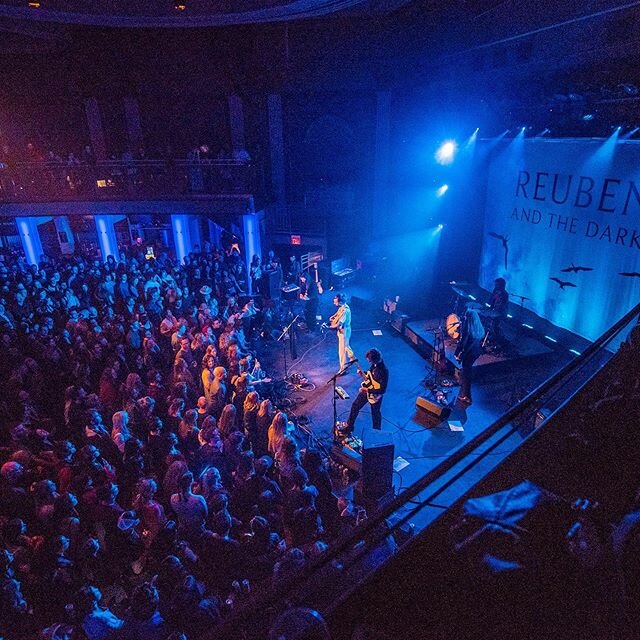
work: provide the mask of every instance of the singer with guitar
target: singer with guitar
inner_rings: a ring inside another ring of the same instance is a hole
[[[338,340],[338,344],[340,368],[337,375],[344,375],[347,371],[348,356],[349,361],[353,360],[355,357],[350,346],[351,328],[351,311],[349,306],[346,301],[346,296],[340,293],[335,296],[333,301],[334,305],[338,307],[337,311],[329,319],[329,328],[336,330]]]
[[[356,419],[361,409],[368,403],[371,409],[373,428],[380,431],[382,427],[382,420],[381,409],[383,397],[387,389],[389,377],[389,372],[382,358],[381,354],[377,349],[373,348],[364,355],[370,364],[370,369],[366,373],[357,365],[357,370],[363,380],[358,393],[351,407],[345,430],[346,434],[352,433]]]

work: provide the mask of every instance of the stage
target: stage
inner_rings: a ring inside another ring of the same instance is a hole
[[[417,396],[435,399],[425,384],[431,375],[429,358],[418,352],[410,340],[396,332],[389,323],[391,317],[373,302],[358,298],[352,305],[352,347],[363,368],[367,368],[364,353],[373,346],[380,351],[390,372],[389,386],[382,406],[383,428],[395,445],[394,487],[397,492],[410,485],[486,428],[509,408],[566,362],[569,355],[533,343],[525,358],[509,360],[508,370],[499,376],[499,366],[489,378],[482,376],[473,386],[473,404],[466,408],[455,403],[459,387],[453,386],[445,390],[453,411],[447,421],[434,426],[416,406]],[[300,334],[298,341],[298,359],[292,363],[287,352],[288,373],[301,373],[316,386],[312,391],[296,390],[290,394],[295,403],[290,412],[299,417],[304,416],[314,437],[329,451],[332,443],[332,385],[326,383],[338,368],[337,339],[332,331],[323,334]],[[513,448],[508,442],[499,448],[503,455],[491,454],[475,472],[480,476],[467,476],[441,496],[442,502],[437,506],[421,511],[415,524],[418,528],[423,526],[503,458]],[[350,394],[350,400],[337,400],[338,420],[345,420],[362,381],[355,371],[338,379],[338,383]],[[284,376],[284,362],[281,343],[267,342],[260,348],[266,351],[264,362],[270,375],[275,378]],[[356,423],[354,433],[365,441],[372,428],[369,410],[365,405]],[[325,319],[335,311],[332,301],[334,293],[328,290],[321,298],[318,313]],[[429,333],[419,321],[414,327],[427,340]],[[516,435],[512,444],[516,445],[523,437]],[[303,443],[307,436],[300,431],[300,439]],[[463,430],[451,430],[451,424]],[[336,485],[338,492],[344,488]]]

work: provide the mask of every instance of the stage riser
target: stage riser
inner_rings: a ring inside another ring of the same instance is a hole
[[[529,362],[538,365],[542,364],[553,357],[553,353],[549,352],[526,356],[522,356],[512,359],[493,362],[482,362],[482,358],[473,364],[473,373],[474,379],[486,382],[498,381],[511,374],[513,370],[513,366],[516,362],[520,365]],[[409,324],[405,324],[403,337],[411,344],[414,349],[428,361],[431,361],[434,350],[432,344],[413,329]],[[446,366],[443,376],[450,378],[458,384],[460,383],[461,368],[447,353]]]
[[[433,349],[432,345],[417,333],[407,324],[405,324],[404,331],[404,337],[412,346],[415,350],[427,360],[431,361],[433,354]],[[460,370],[447,360],[446,367],[443,375],[450,377],[457,383],[459,383]]]

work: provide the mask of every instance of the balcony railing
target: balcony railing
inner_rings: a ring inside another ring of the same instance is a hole
[[[254,194],[262,190],[259,178],[261,174],[254,163],[231,160],[206,160],[198,162],[175,160],[133,160],[102,162],[91,164],[77,164],[38,162],[32,163],[0,164],[0,202],[38,202],[86,200],[141,199],[168,198],[207,195]]]

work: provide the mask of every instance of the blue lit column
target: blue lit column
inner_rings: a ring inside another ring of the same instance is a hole
[[[185,258],[192,250],[192,242],[190,224],[190,216],[183,214],[171,214],[171,222],[176,253],[179,263],[183,263]]]
[[[120,257],[117,243],[117,239],[115,229],[115,223],[123,219],[125,216],[117,215],[108,215],[102,214],[94,216],[98,241],[103,260],[105,262],[110,254],[118,261]]]
[[[194,215],[188,217],[189,223],[190,238],[191,246],[190,250],[194,250],[197,245],[202,252],[202,247],[200,229],[200,217]]]
[[[249,273],[250,265],[253,255],[262,255],[261,248],[260,225],[260,220],[261,212],[256,213],[250,213],[242,215],[243,240],[247,273]],[[253,294],[251,278],[247,277],[248,282],[249,292]]]
[[[16,223],[18,231],[22,244],[27,263],[30,264],[38,264],[43,253],[43,249],[38,229],[38,225],[52,219],[49,217],[16,217]]]
[[[211,243],[213,248],[220,249],[222,246],[222,228],[216,223],[209,219],[208,221],[209,233],[209,239]]]

